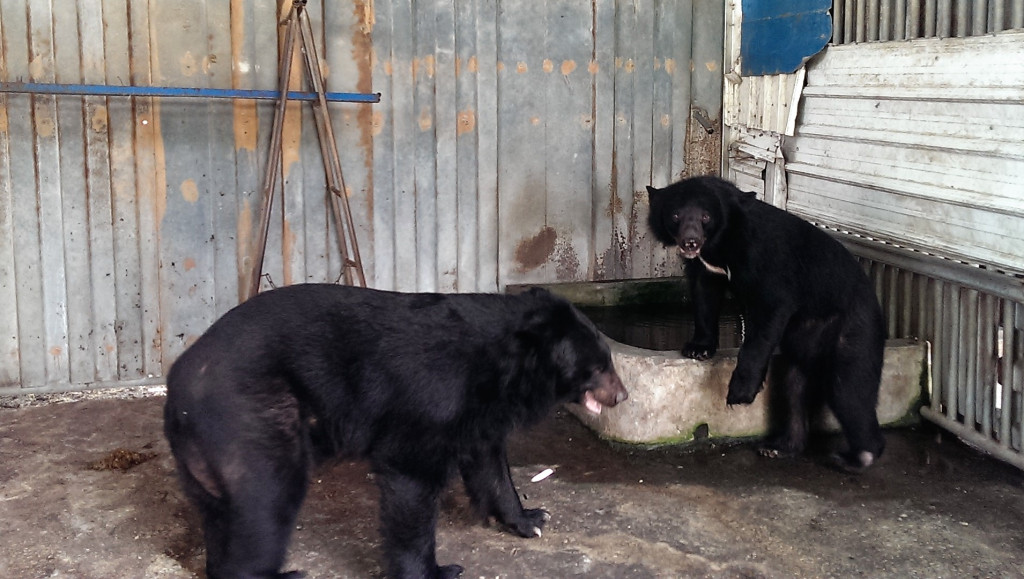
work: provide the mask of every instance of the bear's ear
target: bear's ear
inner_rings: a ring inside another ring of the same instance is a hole
[[[525,313],[519,325],[517,333],[520,337],[529,340],[541,340],[550,341],[552,337],[563,334],[575,319],[572,306],[567,302],[546,290],[538,289],[538,295],[546,296],[550,301],[540,304]]]
[[[647,186],[646,188],[650,198],[652,199],[660,194],[662,190],[656,188],[651,186]]]

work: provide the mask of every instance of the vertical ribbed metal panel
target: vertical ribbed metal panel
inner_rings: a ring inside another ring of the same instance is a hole
[[[864,42],[899,40],[926,37],[955,37],[978,36],[1001,31],[1024,27],[1024,0],[923,0],[875,0],[833,0],[833,13],[834,31],[832,43],[837,45]]]
[[[370,285],[388,290],[494,291],[509,283],[637,277],[675,273],[679,261],[646,236],[646,184],[665,185],[689,171],[718,164],[717,136],[702,144],[691,133],[691,106],[701,106],[714,124],[719,118],[722,12],[716,1],[632,0],[530,0],[360,0],[307,5],[331,91],[382,92],[379,105],[330,104],[344,173]],[[244,100],[52,96],[0,94],[0,392],[159,382],[169,363],[217,317],[236,304],[251,263],[262,176],[268,152],[273,103]],[[281,21],[292,2],[245,0],[167,2],[0,0],[0,81],[262,89],[276,88]],[[291,103],[283,131],[283,170],[274,204],[262,288],[309,281],[334,282],[342,272],[338,241],[327,202],[323,165],[308,104]],[[292,64],[294,88],[301,88],[302,62]],[[693,49],[695,20],[702,45]]]
[[[692,17],[699,6],[665,0],[505,2],[491,0],[375,3],[373,86],[387,97],[374,111],[379,120],[374,139],[374,277],[379,287],[428,291],[491,291],[510,283],[560,281],[655,275],[673,270],[677,263],[645,237],[646,184],[666,184],[683,173],[690,102]],[[709,22],[711,52],[720,55],[721,13],[717,11],[718,27]],[[711,68],[720,87],[720,62],[713,62]]]

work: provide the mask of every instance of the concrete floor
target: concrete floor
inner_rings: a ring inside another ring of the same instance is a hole
[[[835,472],[814,457],[777,461],[756,456],[751,443],[707,442],[653,449],[605,443],[562,409],[532,431],[516,434],[510,449],[514,475],[527,507],[545,507],[553,514],[542,538],[525,540],[475,522],[457,483],[443,498],[438,536],[438,561],[465,565],[467,578],[572,577],[602,578],[749,577],[1024,577],[1024,472],[994,461],[925,426],[887,431],[888,451],[878,464],[861,477]],[[14,578],[202,577],[203,557],[196,516],[180,493],[161,428],[162,397],[120,397],[45,404],[0,398],[0,576]],[[310,577],[379,577],[376,490],[364,465],[344,463],[318,469],[290,548],[289,568],[305,569]],[[554,468],[553,476],[534,484],[529,479],[544,468]],[[116,457],[140,463],[122,471]]]

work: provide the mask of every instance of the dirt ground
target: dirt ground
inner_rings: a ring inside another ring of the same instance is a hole
[[[861,477],[830,470],[819,457],[775,461],[758,457],[750,443],[707,442],[653,449],[616,445],[601,441],[563,410],[537,427],[514,437],[511,452],[513,475],[528,507],[546,507],[553,515],[541,538],[525,540],[476,522],[457,483],[442,500],[438,537],[438,562],[463,564],[466,578],[887,577],[1024,577],[1024,473],[982,455],[927,426],[887,431],[888,449],[880,462]],[[108,397],[86,396],[1,398],[0,407],[0,576],[7,578],[179,578],[202,577],[203,555],[196,516],[181,494],[161,430],[163,398],[153,388]],[[318,469],[291,543],[288,568],[305,570],[310,578],[380,577],[376,490],[364,464],[342,463]],[[556,472],[535,484],[530,478],[547,467]]]

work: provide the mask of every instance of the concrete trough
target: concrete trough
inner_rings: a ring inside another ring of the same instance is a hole
[[[751,405],[729,407],[725,403],[728,382],[736,363],[737,349],[720,350],[712,360],[698,361],[683,357],[678,351],[648,350],[609,340],[615,366],[631,396],[626,402],[595,417],[571,404],[570,410],[584,423],[605,438],[623,442],[650,444],[678,443],[706,437],[745,438],[765,435],[769,425],[768,403],[771,393],[771,380]],[[912,340],[889,340],[886,348],[878,409],[879,421],[886,426],[903,425],[917,421],[926,370],[926,344]],[[685,299],[685,284],[681,277],[610,282],[545,284],[537,284],[582,306],[612,306],[643,301],[647,303],[668,303]],[[827,410],[817,421],[818,427],[835,430],[839,426]],[[509,286],[508,291],[517,292],[531,286]]]

